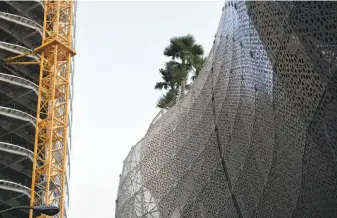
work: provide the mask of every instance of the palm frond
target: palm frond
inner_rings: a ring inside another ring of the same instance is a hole
[[[172,76],[170,70],[166,68],[164,69],[160,68],[162,69],[159,69],[160,74],[161,72],[162,78],[165,82],[170,82],[168,81],[172,80]]]
[[[180,37],[180,39],[185,46],[186,48],[191,47],[195,44],[195,39],[193,35],[189,34],[188,35]]]
[[[191,53],[196,56],[202,56],[204,53],[204,48],[199,44],[194,44],[191,48]]]
[[[194,69],[193,74],[191,78],[193,80],[197,79],[196,78],[200,73],[203,67],[205,62],[206,62],[206,57],[204,58],[205,57],[196,56],[193,60],[192,65]]]
[[[165,108],[177,97],[178,93],[176,90],[171,89],[160,98],[157,103],[157,107],[161,108]]]
[[[174,81],[177,83],[177,87],[180,87],[182,81],[187,79],[189,71],[189,66],[187,66],[184,68],[181,63],[174,61],[168,61],[170,62],[166,62],[166,68],[170,71]]]
[[[164,82],[157,82],[155,86],[155,90],[156,89],[162,90],[163,88],[166,89],[168,88],[168,83]]]
[[[180,51],[182,50],[182,46],[180,41],[179,38],[180,37],[173,37],[170,39],[170,43],[164,50],[164,55],[170,57],[174,60],[175,58],[179,58],[180,56]]]
[[[169,70],[176,69],[180,68],[181,67],[181,63],[180,63],[176,61],[171,60],[171,61],[166,62],[165,64],[165,68]]]

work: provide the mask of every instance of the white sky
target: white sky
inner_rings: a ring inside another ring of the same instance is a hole
[[[77,52],[75,69],[74,110],[71,164],[70,199],[70,208],[68,214],[70,218],[110,218],[114,217],[119,178],[122,168],[122,162],[131,148],[145,133],[151,121],[159,110],[155,106],[157,100],[160,96],[160,91],[154,89],[154,84],[162,79],[157,69],[162,67],[167,58],[163,56],[163,51],[171,37],[184,35],[190,33],[194,35],[198,43],[203,45],[207,54],[211,47],[219,23],[223,1],[191,2],[172,1],[162,2],[137,2],[79,1],[77,12],[76,48]]]

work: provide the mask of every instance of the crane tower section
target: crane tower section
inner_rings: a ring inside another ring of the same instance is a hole
[[[31,197],[31,205],[38,205],[43,204],[60,206],[60,212],[57,217],[63,218],[64,204],[65,199],[64,193],[66,174],[66,167],[67,145],[68,113],[70,70],[71,57],[76,53],[71,49],[72,41],[72,31],[73,1],[46,1],[42,43],[41,49],[40,72],[40,82],[38,100],[38,110],[35,141]],[[32,212],[29,217],[32,218]]]
[[[66,168],[67,153],[69,100],[71,73],[71,59],[76,53],[72,48],[73,42],[72,29],[73,31],[74,0],[58,1],[53,1],[49,0],[44,2],[44,16],[42,40],[42,45],[34,49],[32,53],[40,53],[40,62],[19,62],[14,60],[27,56],[27,53],[6,59],[8,64],[40,64],[40,73],[35,135],[33,168],[30,205],[52,205],[60,207],[60,211],[55,217],[60,218],[64,217],[66,177]],[[33,217],[32,211],[29,218]]]

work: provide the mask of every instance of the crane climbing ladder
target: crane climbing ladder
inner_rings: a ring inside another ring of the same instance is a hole
[[[71,59],[76,53],[72,48],[72,38],[74,7],[74,0],[48,0],[44,2],[44,19],[43,26],[42,45],[30,52],[5,59],[7,64],[40,64],[40,69],[39,88],[37,110],[33,168],[30,206],[42,205],[52,205],[60,207],[60,212],[55,217],[60,218],[64,218],[66,170],[68,127],[69,100],[71,64]],[[40,53],[40,62],[32,62],[24,60],[19,60],[33,53]],[[31,210],[29,217],[32,218],[33,214]]]

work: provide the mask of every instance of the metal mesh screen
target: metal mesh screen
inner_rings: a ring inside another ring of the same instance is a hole
[[[255,2],[227,1],[224,6],[220,24],[215,37],[214,44],[202,73],[198,77],[188,94],[154,123],[142,140],[135,145],[125,160],[120,180],[116,209],[116,218],[156,218],[267,217],[337,217],[337,99],[337,2]]]

